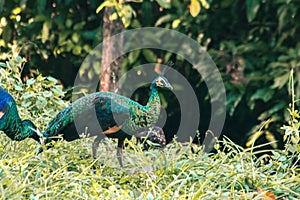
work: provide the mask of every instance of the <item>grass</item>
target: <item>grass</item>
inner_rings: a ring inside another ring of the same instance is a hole
[[[291,160],[280,151],[272,151],[272,153],[256,158],[251,149],[244,149],[227,140],[222,142],[223,150],[219,149],[215,154],[191,153],[191,148],[195,148],[188,144],[180,144],[175,142],[167,146],[163,151],[159,150],[141,151],[141,146],[129,141],[124,153],[125,168],[119,168],[116,156],[116,144],[111,140],[105,140],[100,146],[98,152],[99,156],[96,160],[91,157],[91,139],[85,139],[69,142],[61,141],[55,144],[54,148],[48,150],[39,155],[35,155],[36,145],[34,141],[27,140],[17,143],[10,140],[1,133],[0,154],[0,199],[125,199],[261,199],[267,191],[275,194],[277,198],[300,199],[300,182],[299,167],[292,164]],[[266,192],[262,193],[257,192],[259,188]]]
[[[284,126],[285,134],[289,136],[286,140],[295,142],[288,142],[286,151],[274,150],[257,150],[264,145],[244,149],[227,139],[218,142],[215,154],[202,154],[201,148],[193,145],[174,142],[170,144],[163,150],[154,149],[146,152],[141,151],[141,145],[137,145],[133,142],[127,141],[127,147],[124,151],[125,168],[120,168],[116,156],[116,141],[105,139],[100,145],[97,159],[92,158],[91,145],[93,139],[83,139],[71,142],[62,141],[55,143],[54,147],[36,156],[37,143],[29,139],[19,142],[12,141],[1,132],[0,137],[0,199],[80,199],[193,199],[261,199],[266,200],[281,199],[300,199],[299,139],[299,124],[300,116],[296,110],[292,109],[291,114],[292,118],[288,126]],[[61,87],[55,79],[39,75],[34,79],[28,79],[25,84],[19,78],[24,59],[18,57],[12,57],[7,63],[0,63],[5,68],[0,68],[0,86],[6,89],[16,99],[21,117],[31,120],[43,130],[52,117],[69,103],[62,100],[64,94]],[[195,148],[197,153],[192,153],[191,148]]]

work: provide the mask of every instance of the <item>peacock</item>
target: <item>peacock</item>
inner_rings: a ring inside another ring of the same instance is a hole
[[[153,142],[165,145],[165,137],[161,128],[157,127],[152,128],[159,118],[161,107],[160,97],[158,92],[159,88],[164,88],[173,89],[171,85],[165,77],[160,75],[151,82],[151,93],[147,104],[144,106],[129,98],[110,92],[96,92],[80,98],[75,101],[59,113],[57,115],[48,125],[45,131],[43,132],[44,142],[46,144],[54,140],[56,136],[61,135],[65,141],[72,141],[81,138],[83,133],[89,137],[96,136],[92,145],[92,152],[94,157],[96,157],[96,153],[100,142],[103,137],[103,134],[110,138],[118,138],[117,151],[117,156],[120,166],[123,167],[123,162],[122,151],[125,138],[131,139],[132,135],[136,135],[138,137],[144,137]],[[99,124],[103,133],[102,135],[99,131]],[[93,118],[97,118],[95,123]]]
[[[29,120],[21,120],[21,119],[18,113],[16,103],[13,97],[6,91],[0,87],[0,130],[4,132],[7,136],[13,140],[20,141],[25,139],[26,138],[31,138],[39,142],[40,144],[40,140],[39,131],[33,123]]]
[[[138,139],[145,138],[153,143],[157,143],[163,146],[167,143],[162,128],[154,126],[159,116],[161,107],[160,100],[158,93],[158,88],[167,88],[172,89],[172,87],[165,77],[159,75],[151,84],[151,94],[149,99],[147,105],[143,106],[136,102],[126,97],[114,93],[106,92],[99,92],[88,95],[77,100],[58,114],[48,125],[45,132],[41,133],[39,129],[29,120],[21,120],[18,113],[16,103],[13,97],[7,92],[0,87],[0,130],[4,132],[7,136],[13,140],[20,141],[28,138],[32,138],[41,144],[45,144],[58,139],[54,137],[60,135],[67,141],[71,141],[82,137],[82,133],[88,128],[89,136],[96,136],[92,146],[93,157],[96,157],[97,148],[103,136],[99,131],[96,124],[92,123],[90,112],[95,111],[98,123],[100,124],[104,134],[109,137],[118,139],[117,155],[120,165],[123,167],[122,149],[125,138],[130,139],[134,134]],[[81,121],[80,126],[75,126],[75,121]],[[146,142],[145,149],[149,148]],[[43,151],[40,147],[39,152]]]

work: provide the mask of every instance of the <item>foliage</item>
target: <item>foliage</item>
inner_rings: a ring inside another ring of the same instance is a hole
[[[299,69],[299,42],[297,38],[300,33],[299,1],[283,0],[266,1],[254,0],[237,1],[231,0],[154,0],[136,0],[124,1],[110,0],[101,2],[94,0],[84,2],[77,0],[54,0],[51,4],[47,4],[46,0],[36,1],[12,1],[0,2],[0,10],[2,14],[0,29],[0,46],[3,52],[12,48],[22,47],[20,51],[30,61],[31,65],[62,79],[64,84],[70,86],[83,59],[92,48],[102,40],[102,10],[104,6],[110,6],[115,8],[113,19],[118,15],[122,18],[128,29],[154,26],[167,28],[179,31],[196,40],[206,48],[222,73],[227,92],[227,100],[228,116],[224,130],[230,137],[244,145],[246,133],[256,133],[267,121],[268,127],[262,128],[259,134],[271,141],[282,139],[280,132],[281,121],[288,119],[288,113],[285,109],[288,105],[288,97],[287,88],[289,77],[289,72],[293,67],[295,74],[295,92],[296,98],[300,98]],[[201,109],[201,115],[210,115],[208,108],[209,98],[205,84],[189,63],[179,56],[166,52],[150,49],[132,51],[123,57],[123,73],[132,68],[145,63],[154,62],[166,63],[171,59],[175,64],[175,69],[182,73],[191,82],[198,97]],[[169,121],[166,125],[167,132],[174,132],[173,124],[180,115],[176,102],[169,102],[168,108],[173,110]],[[209,123],[203,120],[199,128],[202,133],[207,129]],[[88,78],[93,76],[81,71]],[[281,143],[272,145],[282,147]],[[251,145],[251,138],[247,144]],[[169,95],[166,99],[172,99]]]
[[[299,99],[295,100],[294,80],[293,78],[294,74],[292,69],[290,77],[290,90],[291,100],[290,108],[288,109],[290,116],[290,120],[288,121],[288,125],[283,125],[285,126],[281,127],[285,132],[284,133],[285,148],[287,152],[292,154],[295,155],[299,154],[300,150],[300,135],[299,137],[300,123],[299,121],[300,117],[299,110],[295,108],[295,102]],[[300,157],[298,157],[299,161]]]
[[[0,41],[0,47],[7,52],[12,48],[16,48],[24,56],[30,61],[30,67],[38,67],[48,71],[57,76],[58,68],[55,66],[60,66],[64,69],[59,69],[59,72],[70,73],[69,67],[78,67],[82,60],[91,49],[94,43],[100,42],[101,35],[100,28],[100,19],[95,12],[90,12],[90,10],[95,10],[99,1],[93,0],[86,2],[74,0],[61,1],[59,0],[48,4],[46,0],[30,1],[0,1],[1,20],[0,31],[1,36]],[[65,63],[56,63],[58,59]],[[69,62],[63,61],[67,58]]]
[[[263,190],[273,194],[278,198],[299,199],[299,168],[290,165],[286,157],[279,152],[274,151],[272,155],[257,159],[250,151],[235,145],[231,142],[225,141],[225,148],[231,152],[227,154],[220,150],[215,155],[192,154],[190,151],[191,145],[184,146],[177,143],[170,144],[163,152],[153,150],[143,153],[140,146],[129,143],[131,149],[127,148],[124,153],[126,168],[120,169],[114,153],[116,144],[109,141],[100,144],[101,155],[96,161],[91,157],[90,146],[92,141],[88,139],[68,143],[64,141],[56,144],[55,147],[39,156],[34,156],[34,147],[19,143],[17,150],[12,143],[0,149],[0,175],[1,195],[2,199],[17,199],[21,198],[42,199],[91,199],[95,198],[108,199],[210,199],[258,199],[265,196],[266,192],[257,192]],[[7,139],[1,134],[1,142]]]
[[[223,74],[227,92],[227,104],[230,122],[238,122],[243,129],[239,129],[227,123],[224,130],[239,141],[241,137],[233,134],[241,135],[240,132],[258,133],[271,142],[281,139],[280,128],[282,120],[286,120],[287,113],[284,113],[288,101],[287,88],[290,69],[294,67],[297,78],[299,74],[299,44],[296,39],[299,32],[299,25],[294,21],[300,17],[295,8],[299,6],[292,1],[275,1],[265,2],[248,0],[244,2],[227,0],[228,1],[210,1],[210,9],[201,11],[196,17],[185,9],[190,5],[188,1],[181,2],[173,1],[171,5],[167,10],[163,10],[159,16],[147,15],[136,16],[142,27],[144,22],[156,20],[155,25],[157,26],[175,29],[188,35],[197,40],[207,48]],[[144,51],[141,56],[131,56],[134,52],[128,55],[129,63],[125,57],[124,62],[133,66],[141,64],[141,57],[145,56],[146,62],[156,62],[160,57],[165,63],[171,58],[176,63],[175,68],[188,77],[197,92],[203,93],[203,83],[191,70],[182,70],[180,66],[190,66],[186,62],[167,53],[156,52],[152,53]],[[142,13],[146,12],[145,8],[155,9],[155,5],[151,5],[144,1],[145,7],[142,6]],[[296,95],[298,98],[300,89],[296,81]],[[268,125],[259,132],[255,131],[264,125]],[[281,147],[276,143],[271,143],[274,148]],[[199,102],[202,102],[202,94],[198,94]],[[259,134],[254,134],[252,138],[257,138]],[[251,146],[251,137],[247,144]],[[202,132],[205,125],[205,121],[202,125]],[[172,103],[169,107],[175,107]],[[274,9],[276,14],[273,18]],[[193,5],[191,3],[190,12]],[[198,82],[193,82],[196,78]]]
[[[118,2],[115,0],[106,0],[96,9],[96,13],[98,13],[105,7],[113,7],[115,10],[110,17],[111,22],[112,21],[115,20],[119,17],[120,17],[126,29],[130,24],[131,20],[134,15],[135,18],[136,14],[135,11],[133,9],[130,5],[124,5],[124,1],[120,1]],[[130,0],[126,2],[142,2],[142,0]]]
[[[30,119],[42,129],[51,118],[56,115],[57,111],[61,110],[66,106],[68,102],[63,100],[62,99],[65,93],[62,87],[55,78],[49,76],[44,78],[42,75],[38,75],[34,78],[27,79],[25,83],[21,80],[21,72],[27,59],[21,57],[16,54],[12,55],[6,54],[7,58],[7,62],[0,62],[0,75],[0,86],[10,93],[14,97],[19,108],[19,113],[22,119]]]
[[[190,144],[182,144],[175,141],[170,144],[162,151],[158,150],[142,151],[142,144],[136,145],[134,141],[126,141],[127,147],[124,154],[126,168],[120,169],[115,153],[116,143],[106,139],[99,146],[100,155],[96,160],[91,157],[91,139],[83,139],[71,142],[61,141],[55,143],[53,148],[45,151],[39,155],[35,154],[36,142],[30,139],[19,142],[12,141],[4,134],[0,134],[0,193],[1,199],[127,199],[259,199],[264,198],[273,199],[277,198],[300,199],[300,170],[297,164],[297,154],[288,156],[282,151],[256,151],[263,145],[245,149],[235,144],[228,139],[218,142],[215,146],[216,152],[212,154],[203,154],[201,147]],[[64,95],[60,86],[54,78],[38,76],[27,80],[24,84],[20,79],[20,72],[25,60],[16,55],[10,55],[6,63],[0,63],[1,69],[0,86],[10,92],[17,102],[19,111],[22,117],[33,120],[39,128],[49,122],[52,115],[62,109],[67,102],[61,99]],[[259,158],[257,154],[264,154]]]

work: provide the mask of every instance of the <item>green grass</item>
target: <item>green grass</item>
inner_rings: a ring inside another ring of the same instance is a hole
[[[147,152],[141,152],[141,146],[129,142],[124,152],[125,169],[119,167],[116,156],[116,144],[111,140],[106,139],[100,146],[98,152],[99,156],[96,160],[91,157],[91,139],[85,139],[69,142],[61,141],[55,144],[54,148],[47,150],[39,155],[35,155],[36,143],[30,139],[20,142],[12,142],[1,133],[0,154],[0,193],[1,199],[130,199],[255,199],[261,199],[257,192],[258,188],[274,193],[278,199],[285,197],[292,199],[300,199],[300,170],[298,166],[293,166],[289,158],[284,155],[279,151],[272,151],[273,153],[256,158],[250,149],[245,150],[229,141],[223,142],[224,150],[218,150],[216,154],[191,153],[191,146],[187,144],[172,143],[163,150],[151,150]]]
[[[116,156],[116,141],[105,139],[100,145],[97,159],[92,158],[91,145],[92,139],[83,139],[71,142],[62,141],[55,143],[54,147],[36,156],[37,143],[29,139],[19,142],[12,141],[0,131],[0,199],[119,199],[209,199],[261,199],[268,196],[267,192],[275,194],[277,199],[300,199],[300,170],[298,162],[300,158],[299,153],[299,127],[300,115],[292,108],[290,124],[283,127],[287,136],[291,135],[295,138],[287,137],[287,141],[295,141],[294,143],[288,142],[286,150],[259,151],[261,146],[253,146],[247,149],[242,148],[227,139],[217,143],[215,154],[207,154],[201,153],[201,148],[189,144],[171,143],[162,151],[156,149],[145,152],[141,151],[141,145],[135,145],[135,142],[127,142],[127,147],[124,151],[125,168],[120,168]],[[30,79],[23,83],[20,79],[20,70],[24,61],[19,57],[12,57],[8,62],[0,64],[5,68],[0,68],[0,86],[6,89],[16,100],[21,117],[32,120],[42,131],[54,115],[69,103],[62,100],[64,95],[62,88],[55,79],[39,75],[34,79]],[[192,153],[190,148],[198,149],[200,153]],[[263,192],[257,192],[261,188]]]

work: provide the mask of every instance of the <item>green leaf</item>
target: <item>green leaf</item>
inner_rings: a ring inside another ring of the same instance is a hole
[[[271,87],[271,88],[276,89],[274,88],[280,89],[285,85],[288,83],[290,75],[291,74],[287,73],[276,77],[275,76],[274,83]]]
[[[143,49],[142,52],[146,60],[151,63],[156,63],[157,59],[155,54],[153,53],[154,52],[148,49]]]
[[[227,97],[226,104],[229,109],[229,113],[231,117],[233,115],[236,108],[238,106],[242,99],[243,95],[243,93],[240,94],[236,93],[231,93],[233,94],[229,94]]]
[[[59,96],[64,96],[64,92],[62,90],[61,86],[58,86],[51,89],[55,94],[61,95]]]
[[[157,2],[162,8],[169,9],[171,8],[171,0],[156,0]]]
[[[25,92],[22,96],[22,99],[27,99],[33,97],[33,94],[29,92]]]
[[[49,32],[51,28],[51,22],[49,21],[45,21],[43,24],[42,32],[42,36],[41,40],[42,38],[42,43],[45,43],[49,38]]]
[[[43,96],[47,98],[53,96],[53,93],[50,91],[45,91],[44,93],[43,91]]]
[[[176,16],[171,14],[166,14],[168,15],[165,15],[161,17],[156,21],[155,26],[159,26],[163,24],[164,23],[170,22],[174,20],[175,18],[176,20]]]
[[[31,84],[35,83],[35,79],[33,78],[31,78],[27,80],[26,83],[28,85],[33,85]]]
[[[267,88],[261,88],[263,89],[259,89],[251,96],[250,100],[253,101],[261,99],[262,100],[266,103],[267,102],[272,99],[273,96],[275,92],[274,90]]]
[[[73,48],[72,53],[75,55],[80,55],[82,50],[82,47],[79,45],[77,45]]]
[[[21,13],[22,9],[23,8],[17,7],[16,8],[12,10],[12,14],[15,15],[17,15]]]
[[[39,96],[37,97],[38,101],[36,101],[36,106],[40,109],[44,108],[47,104],[47,100],[43,97]]]
[[[181,22],[181,20],[179,19],[177,19],[173,21],[172,24],[172,28],[175,29],[178,27]]]
[[[282,109],[286,106],[287,106],[287,103],[286,103],[282,101],[280,101],[280,102],[276,104],[270,109],[262,113],[258,118],[260,120],[264,120],[268,118],[278,111]]]
[[[115,4],[113,0],[112,1],[110,0],[103,2],[96,10],[97,15],[104,7],[110,7],[115,6]]]
[[[6,63],[2,62],[0,62],[0,66],[3,67],[7,67]]]
[[[5,26],[3,29],[3,31],[1,35],[3,39],[5,42],[5,43],[9,43],[11,39],[12,35],[12,28],[11,30],[10,26]]]
[[[191,0],[190,9],[190,14],[194,17],[195,17],[199,14],[201,9],[200,2],[197,0]]]
[[[142,6],[142,19],[141,23],[142,22],[144,26],[151,26],[153,19],[153,14],[154,16],[152,9],[153,11],[153,4],[151,2],[147,1],[143,1],[141,8]]]
[[[22,107],[27,108],[31,105],[32,105],[32,102],[30,101],[26,101],[28,102],[22,102],[21,106],[22,104]]]
[[[14,57],[16,58],[15,59],[18,64],[21,63],[22,63],[22,57],[18,55]]]
[[[61,31],[58,36],[58,43],[59,45],[63,45],[68,37],[68,36],[73,32],[69,30],[63,30],[65,31]]]
[[[75,31],[82,30],[83,29],[86,23],[84,20],[83,22],[82,22],[75,24],[73,30],[77,30]]]
[[[99,31],[97,30],[94,30],[90,31],[84,31],[82,34],[82,38],[90,40],[96,40],[97,39],[97,35]]]
[[[200,0],[202,7],[206,8],[204,9],[209,9],[210,6],[206,0]]]
[[[37,1],[37,7],[39,13],[40,11],[40,13],[44,11],[45,10],[47,1],[45,0],[41,0]]]
[[[130,51],[128,58],[130,64],[132,64],[136,61],[139,56],[141,51],[139,50],[135,50],[131,52]]]
[[[54,78],[50,76],[48,76],[47,79],[48,80],[56,84],[58,83],[57,79]]]
[[[260,0],[246,0],[246,10],[247,18],[248,22],[252,22],[256,16],[260,6]]]
[[[18,85],[14,85],[15,90],[20,91],[24,90],[23,89],[22,87]]]
[[[74,34],[73,32],[71,39],[72,37],[72,41],[75,43],[78,43],[80,38],[79,34],[76,32]]]

